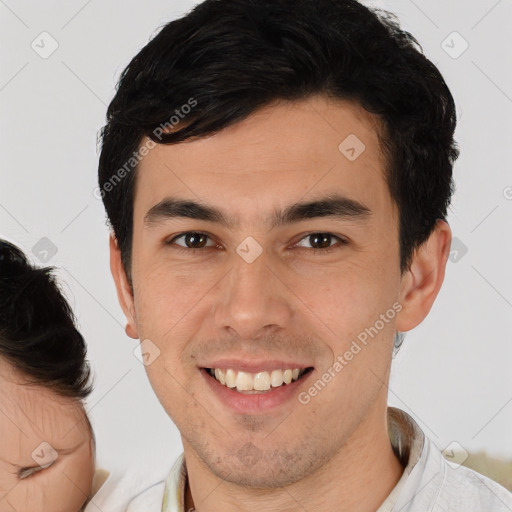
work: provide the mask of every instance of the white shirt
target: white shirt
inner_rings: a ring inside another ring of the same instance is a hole
[[[165,470],[132,466],[122,473],[111,472],[106,480],[99,490],[86,505],[84,512],[161,512],[166,480],[169,474],[169,465]]]
[[[512,493],[490,479],[474,471],[446,460],[436,446],[426,437],[413,419],[405,412],[389,406],[388,411],[389,434],[394,451],[405,467],[402,477],[386,499],[376,512],[512,512]],[[166,477],[133,470],[116,479],[110,476],[86,508],[84,512],[185,512],[185,487],[187,475],[184,454],[181,454]]]

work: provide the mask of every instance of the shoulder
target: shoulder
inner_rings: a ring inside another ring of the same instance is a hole
[[[425,448],[426,459],[424,469],[423,479],[430,479],[426,491],[431,512],[444,512],[448,510],[462,510],[466,512],[512,512],[512,493],[491,479],[469,468],[450,462],[444,458],[440,450],[429,440],[425,439]]]
[[[512,512],[512,494],[503,487],[489,478],[473,470],[455,463],[445,458],[440,449],[423,432],[412,418],[404,411],[394,410],[390,416],[392,427],[390,437],[394,446],[406,462],[403,476],[392,494],[391,498],[379,512],[399,510],[410,512],[442,512],[453,511],[476,512]]]
[[[512,512],[512,493],[491,479],[471,469],[461,466],[456,466],[443,459],[444,473],[444,477],[441,485],[439,497],[437,498],[435,511],[460,509],[469,512]]]

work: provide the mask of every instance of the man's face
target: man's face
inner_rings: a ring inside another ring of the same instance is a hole
[[[59,396],[53,391],[40,386],[27,386],[25,381],[13,367],[0,358],[0,512],[32,512],[36,510],[58,512],[78,512],[90,493],[94,472],[94,449],[91,432],[85,421],[85,412],[81,404]]]
[[[369,441],[376,425],[382,429],[385,413],[388,379],[400,286],[398,213],[384,179],[384,159],[380,152],[375,120],[358,105],[317,97],[304,101],[271,106],[210,137],[174,145],[157,145],[139,164],[135,196],[132,263],[134,294],[134,330],[143,343],[149,379],[162,405],[180,430],[184,445],[217,476],[236,483],[272,487],[294,482],[323,466],[344,447]],[[339,209],[346,214],[323,216],[318,208],[289,222],[274,222],[274,214],[295,204],[318,201],[332,195],[342,196],[367,209],[366,213],[353,207]],[[161,204],[170,198],[194,202],[221,210],[232,226],[202,219],[171,215],[172,208]],[[242,391],[224,386],[209,374],[209,368],[217,368],[235,378],[243,369],[253,375],[235,381]],[[293,369],[307,370],[298,380],[279,385],[283,378]],[[268,378],[277,386],[266,391],[244,392],[243,386],[268,388]]]

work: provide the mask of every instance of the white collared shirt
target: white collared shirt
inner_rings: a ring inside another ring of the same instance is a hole
[[[470,469],[447,461],[436,446],[426,437],[413,419],[405,412],[389,406],[388,411],[389,436],[394,450],[405,468],[401,478],[384,502],[376,512],[512,512],[512,493],[490,479]],[[165,479],[158,475],[152,482],[148,475],[138,481],[133,474],[128,474],[119,480],[109,481],[110,477],[87,507],[85,512],[185,512],[185,494],[187,474],[184,456],[182,453]]]

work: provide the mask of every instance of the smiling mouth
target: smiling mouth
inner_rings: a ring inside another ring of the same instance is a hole
[[[226,369],[214,368],[202,368],[208,375],[222,385],[229,388],[245,394],[254,394],[269,393],[276,389],[290,384],[301,379],[305,375],[313,370],[313,366],[308,368],[278,369],[270,371],[262,371],[254,373],[239,371],[230,368]]]

